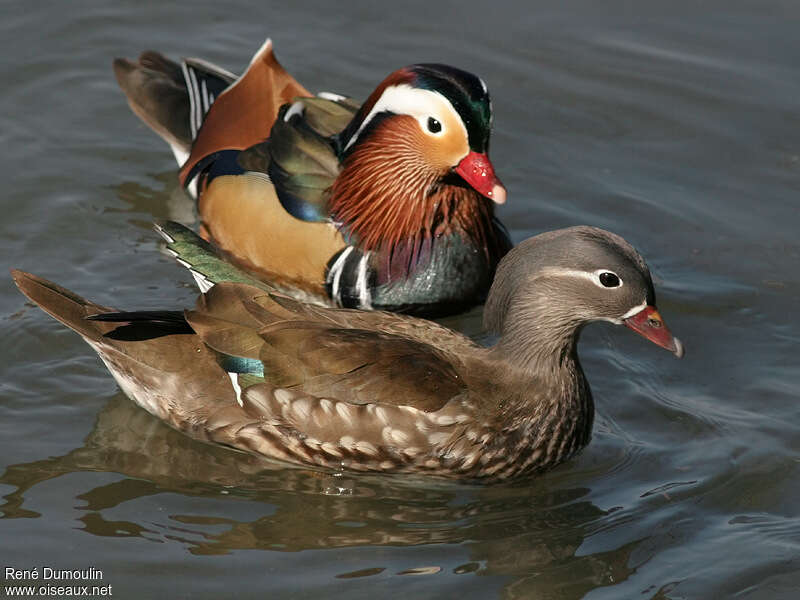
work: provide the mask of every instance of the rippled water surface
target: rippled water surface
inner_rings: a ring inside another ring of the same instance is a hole
[[[648,260],[656,280],[661,312],[688,349],[683,362],[612,325],[592,325],[582,337],[580,353],[599,405],[593,441],[579,457],[544,476],[510,486],[480,487],[393,477],[333,477],[299,469],[267,469],[257,459],[188,440],[126,400],[89,347],[18,295],[8,275],[0,275],[0,316],[3,334],[0,384],[0,567],[99,568],[119,598],[658,598],[796,598],[800,587],[800,319],[800,35],[800,5],[794,2],[658,2],[376,3],[296,2],[10,2],[3,5],[0,109],[2,273],[13,265],[43,275],[100,302],[126,308],[176,308],[194,301],[190,276],[159,253],[150,225],[154,218],[194,219],[193,208],[178,189],[171,152],[131,114],[111,74],[110,59],[154,48],[175,56],[201,56],[238,71],[269,34],[285,66],[312,90],[335,90],[363,98],[390,70],[416,61],[448,62],[483,75],[493,94],[496,119],[491,156],[511,195],[500,213],[516,241],[545,230],[584,222],[614,230],[635,244]],[[477,333],[479,311],[449,323]]]

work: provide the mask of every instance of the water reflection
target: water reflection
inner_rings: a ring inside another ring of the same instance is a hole
[[[560,487],[546,476],[536,482],[489,488],[411,478],[335,475],[272,464],[253,456],[196,442],[162,424],[119,394],[104,407],[84,445],[62,456],[9,466],[0,478],[0,483],[15,487],[0,508],[3,519],[42,517],[24,505],[36,484],[75,472],[112,472],[125,477],[79,493],[82,530],[92,535],[178,541],[195,555],[225,554],[237,550],[260,550],[284,552],[370,546],[397,548],[434,544],[460,545],[466,549],[470,560],[457,566],[421,565],[402,574],[436,574],[446,567],[451,574],[501,575],[507,598],[527,597],[535,591],[542,598],[582,597],[589,589],[618,582],[631,575],[630,554],[636,543],[629,543],[613,551],[584,555],[575,554],[586,536],[607,513],[586,500],[589,490],[583,487]],[[225,504],[187,514],[171,514],[165,522],[119,520],[117,507],[141,498],[166,493],[220,500]],[[380,564],[356,571],[343,568],[337,578],[369,577],[392,569],[393,564]],[[240,510],[243,501],[256,511]]]
[[[146,184],[131,180],[126,180],[109,187],[116,197],[127,205],[124,209],[106,208],[108,212],[140,213],[146,215],[151,215],[155,219],[167,219],[179,222],[189,226],[194,225],[197,221],[197,217],[195,201],[191,198],[179,184],[176,170],[170,170],[152,175]],[[152,225],[146,222],[142,223],[138,220],[133,220],[137,224],[142,224],[147,230]]]

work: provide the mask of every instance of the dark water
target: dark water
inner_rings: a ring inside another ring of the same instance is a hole
[[[178,191],[171,153],[129,111],[110,72],[110,58],[153,47],[174,55],[201,55],[236,71],[270,34],[286,67],[313,90],[335,90],[363,98],[389,70],[417,61],[446,61],[483,75],[492,90],[496,114],[492,157],[511,194],[500,214],[517,241],[540,231],[583,222],[615,230],[636,245],[647,258],[656,279],[661,312],[688,349],[683,362],[610,324],[587,329],[579,348],[599,409],[593,442],[578,458],[541,478],[511,486],[484,488],[400,478],[335,478],[293,468],[268,471],[255,459],[191,441],[163,426],[126,399],[86,344],[24,301],[4,274],[0,279],[0,474],[0,568],[100,568],[115,597],[128,598],[609,598],[797,598],[800,585],[800,244],[800,34],[800,5],[794,2],[711,2],[405,3],[176,2],[148,3],[7,2],[2,5],[0,121],[2,192],[1,272],[14,265],[46,276],[101,302],[125,308],[180,307],[195,298],[189,275],[158,253],[152,218],[193,219],[192,207]],[[478,331],[478,312],[451,322],[469,332]]]

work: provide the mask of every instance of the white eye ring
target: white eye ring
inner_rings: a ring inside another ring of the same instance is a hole
[[[442,137],[445,133],[445,129],[443,120],[432,115],[418,116],[418,121],[424,133],[434,137]]]
[[[606,289],[611,289],[618,288],[623,286],[623,280],[614,272],[609,269],[599,269],[592,273],[594,283],[600,287]]]

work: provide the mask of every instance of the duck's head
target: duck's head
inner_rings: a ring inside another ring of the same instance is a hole
[[[333,189],[332,212],[346,222],[356,221],[356,230],[359,226],[357,217],[371,211],[393,212],[400,197],[407,205],[403,211],[422,211],[427,200],[444,186],[453,185],[469,189],[495,203],[504,203],[507,192],[496,175],[488,154],[492,112],[488,89],[480,78],[463,70],[440,64],[418,64],[402,68],[389,75],[372,93],[337,140],[341,155],[342,171]],[[397,221],[403,220],[399,211]]]
[[[411,151],[430,173],[442,178],[452,173],[458,174],[463,181],[482,195],[499,204],[505,202],[506,190],[496,176],[488,155],[492,110],[488,89],[480,78],[470,73],[450,66],[438,64],[418,64],[402,68],[389,75],[372,93],[349,125],[339,137],[345,157],[372,135],[397,139],[384,139],[387,148],[397,144],[406,152]]]
[[[561,360],[561,355],[572,352],[580,329],[589,322],[604,321],[627,326],[647,339],[681,357],[684,347],[670,332],[655,306],[655,294],[649,270],[642,256],[620,236],[598,228],[580,226],[545,233],[524,241],[509,252],[499,265],[484,312],[484,323],[487,328],[502,334],[498,347],[518,356],[523,362],[551,357]]]

